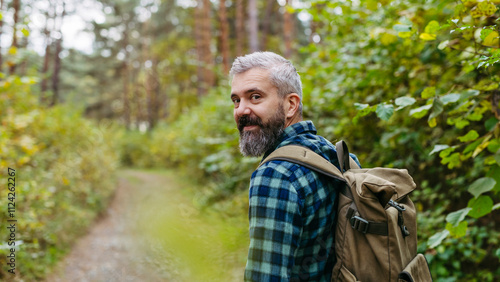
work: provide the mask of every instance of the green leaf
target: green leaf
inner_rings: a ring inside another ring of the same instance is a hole
[[[458,238],[465,236],[466,234],[468,224],[466,221],[462,221],[456,226],[451,225],[453,224],[448,223],[446,224],[446,228],[450,233],[453,237]]]
[[[473,121],[480,121],[483,117],[482,113],[474,112],[466,116],[467,119]]]
[[[500,151],[500,139],[494,139],[490,141],[487,147],[489,152],[494,153],[496,153],[499,149]]]
[[[22,32],[25,37],[28,37],[30,33],[29,30],[25,29],[27,28],[22,28],[21,32]]]
[[[462,142],[467,142],[476,140],[479,136],[479,135],[476,130],[471,130],[465,135],[457,138]]]
[[[488,177],[484,177],[478,179],[472,183],[468,189],[468,193],[469,192],[476,198],[482,194],[491,190],[495,187],[496,183],[496,181],[492,178]]]
[[[482,195],[477,198],[473,198],[468,202],[468,206],[472,209],[468,214],[470,216],[477,219],[478,218],[490,213],[492,211],[493,205],[493,200],[488,196]]]
[[[399,110],[403,108],[411,105],[415,103],[416,101],[414,98],[406,96],[402,96],[404,97],[399,97],[395,99],[395,103],[398,107],[399,106],[396,110]]]
[[[475,96],[479,95],[480,93],[480,91],[474,89],[470,89],[465,91],[460,94],[460,101],[463,101]]]
[[[434,99],[431,109],[431,113],[428,119],[429,120],[430,120],[436,117],[443,112],[444,105],[442,101],[437,97],[438,98]]]
[[[448,222],[454,226],[458,226],[458,224],[464,220],[466,216],[472,209],[470,208],[464,208],[457,211],[450,213],[446,216],[446,222]]]
[[[436,91],[435,87],[427,87],[422,91],[421,96],[423,99],[427,99],[435,96],[436,95]]]
[[[487,177],[491,177],[492,178],[496,181],[496,183],[495,187],[491,190],[495,193],[499,193],[500,191],[500,165],[494,164],[496,165],[493,165],[486,175]]]
[[[426,115],[429,110],[432,106],[432,104],[430,104],[428,105],[422,106],[418,108],[414,109],[411,110],[409,114],[413,117],[418,119],[421,118]]]
[[[440,27],[438,22],[434,20],[430,22],[429,22],[425,28],[425,33],[434,34],[438,31]]]
[[[500,153],[498,152],[494,155],[495,161],[496,161],[499,166],[500,164]]]
[[[401,24],[397,24],[393,26],[393,28],[395,31],[402,32],[407,32],[411,31],[412,26],[410,25]]]
[[[463,154],[466,154],[473,151],[481,144],[482,140],[480,139],[477,140],[471,143],[464,149]]]
[[[492,117],[485,122],[485,127],[487,131],[492,131],[495,127],[500,121],[494,117]]]
[[[484,28],[481,31],[480,36],[481,40],[484,40],[493,30],[482,27]]]
[[[466,126],[470,124],[471,123],[467,120],[462,119],[458,120],[455,124],[455,127],[458,129],[462,129]]]
[[[445,95],[441,97],[441,101],[442,101],[444,105],[448,105],[446,104],[457,102],[460,98],[460,94],[455,93],[452,93]]]
[[[443,164],[447,164],[448,169],[452,169],[456,167],[459,167],[461,163],[460,154],[458,153],[454,153],[449,156],[442,159],[441,163]],[[442,151],[443,152],[447,150]]]
[[[482,138],[478,140],[482,140],[481,144],[474,150],[472,157],[474,157],[474,158],[480,153],[488,146],[490,142],[489,141],[493,135],[489,134],[483,138]]]
[[[357,104],[356,102],[355,106],[359,111],[357,115],[362,116],[368,115],[370,113],[376,110],[375,106],[370,106],[367,104]]]
[[[495,255],[500,258],[500,248],[496,250]]]
[[[391,104],[387,104],[383,103],[385,104],[378,104],[376,109],[376,113],[379,118],[386,121],[393,115],[394,111],[394,106]]]
[[[492,208],[492,210],[495,210],[500,209],[500,203],[495,204]]]
[[[358,122],[359,118],[367,115],[370,113],[375,111],[376,107],[374,106],[370,106],[369,104],[365,104],[355,103],[354,105],[357,110],[358,108],[358,112],[356,115],[353,119],[353,123],[355,124]]]
[[[436,144],[433,149],[433,150],[428,154],[431,155],[435,153],[439,152],[450,147],[448,146],[450,145],[446,145]]]
[[[450,147],[448,148],[447,148],[440,152],[439,156],[442,158],[444,158],[450,155],[455,149],[455,147]]]
[[[444,230],[442,231],[437,233],[430,237],[427,242],[429,248],[434,248],[441,244],[442,241],[447,238],[450,233],[448,230]]]
[[[354,105],[355,109],[360,110],[365,109],[365,108],[369,107],[369,104],[354,103]]]

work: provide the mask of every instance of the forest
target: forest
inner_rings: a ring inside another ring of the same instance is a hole
[[[418,251],[424,253],[435,281],[500,281],[500,0],[72,0],[0,0],[0,208],[0,280],[25,281],[43,280],[103,213],[113,198],[118,176],[126,169],[169,170],[178,178],[189,179],[188,197],[198,210],[239,226],[247,226],[249,178],[261,159],[242,157],[238,149],[239,137],[232,114],[229,70],[235,57],[257,51],[273,51],[291,60],[300,74],[303,85],[304,119],[313,121],[321,135],[332,141],[344,139],[364,167],[391,167],[408,169],[418,186],[411,196],[417,207]],[[8,255],[12,253],[7,226],[9,218],[16,218],[16,275],[11,274]],[[244,267],[246,240],[233,249],[241,252],[227,257]],[[8,185],[9,177],[16,180],[15,189]]]

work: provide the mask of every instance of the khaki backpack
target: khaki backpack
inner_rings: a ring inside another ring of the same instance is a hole
[[[287,145],[276,150],[263,161],[261,165],[271,160],[282,160],[292,162],[309,168],[317,172],[342,181],[346,183],[338,195],[337,223],[335,233],[336,263],[332,271],[332,281],[433,281],[425,257],[421,254],[417,254],[417,232],[415,207],[408,195],[415,189],[416,185],[406,169],[380,168],[360,169],[356,162],[349,156],[348,148],[344,141],[339,141],[336,145],[337,154],[342,172],[326,159],[305,147],[294,145]]]

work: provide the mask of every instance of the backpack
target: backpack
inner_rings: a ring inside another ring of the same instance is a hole
[[[327,160],[306,147],[294,145],[288,145],[277,149],[262,161],[261,165],[271,160],[282,160],[292,162],[303,166],[322,174],[346,183],[338,193],[337,222],[335,232],[336,263],[332,271],[332,281],[432,281],[427,261],[422,254],[417,254],[417,232],[415,207],[408,195],[417,187],[406,169],[381,168],[361,169],[353,159],[349,157],[349,151],[345,141],[339,141],[336,145],[337,154],[341,171]]]

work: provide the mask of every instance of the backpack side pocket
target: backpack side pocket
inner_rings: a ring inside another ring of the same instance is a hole
[[[398,276],[398,282],[425,282],[432,281],[432,279],[428,264],[423,254],[418,254],[405,268]]]

